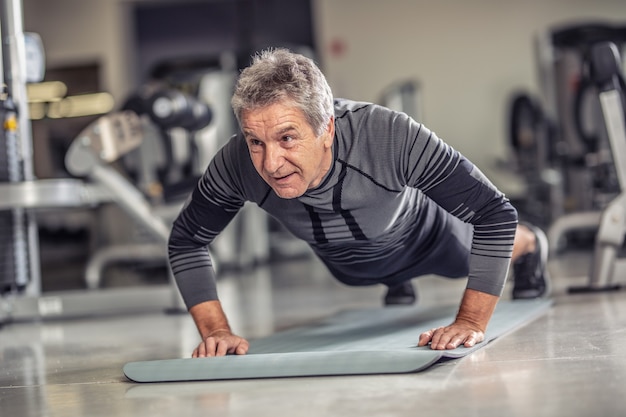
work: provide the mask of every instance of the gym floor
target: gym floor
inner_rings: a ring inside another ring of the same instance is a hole
[[[122,374],[122,365],[131,361],[187,357],[198,342],[196,330],[188,315],[167,315],[160,312],[67,320],[11,323],[0,329],[0,416],[108,416],[256,416],[402,416],[427,415],[450,416],[623,416],[626,408],[626,290],[606,293],[568,295],[568,286],[585,284],[589,254],[572,253],[551,262],[554,306],[547,314],[462,359],[442,362],[418,374],[329,377],[178,383],[138,384],[129,382]],[[343,309],[380,305],[384,288],[348,288],[333,281],[317,260],[306,259],[279,263],[251,271],[227,274],[221,278],[219,290],[234,329],[250,339],[325,317]],[[422,304],[458,303],[465,282],[424,276],[415,282]]]

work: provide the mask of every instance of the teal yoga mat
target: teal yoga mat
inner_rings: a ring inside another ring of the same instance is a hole
[[[546,312],[552,304],[551,300],[507,301],[503,300],[498,303],[483,342],[471,348],[461,347],[453,350],[435,351],[427,347],[416,347],[419,335],[426,330],[451,323],[456,314],[457,306],[448,306],[426,309],[418,307],[397,307],[354,310],[342,312],[320,322],[278,333],[252,342],[248,355],[231,355],[224,357],[174,359],[126,363],[123,370],[127,378],[136,382],[163,382],[285,377],[378,374],[407,373],[422,371],[443,358],[460,358],[482,348],[491,341],[533,320]]]

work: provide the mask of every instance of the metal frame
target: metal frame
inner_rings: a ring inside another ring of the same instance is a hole
[[[574,293],[585,292],[610,291],[619,289],[623,286],[613,282],[617,272],[623,262],[619,259],[618,254],[624,242],[626,231],[626,125],[624,107],[624,93],[620,80],[623,80],[619,52],[613,43],[603,42],[593,46],[589,64],[594,83],[598,86],[600,103],[621,192],[607,206],[601,213],[579,213],[562,217],[550,228],[549,235],[554,249],[558,249],[559,240],[566,232],[584,227],[598,227],[591,270],[587,286],[573,287],[569,290]]]
[[[7,155],[9,160],[12,164],[9,181],[13,182],[34,180],[34,175],[32,161],[33,152],[26,89],[26,57],[22,18],[22,2],[18,0],[0,0],[0,29],[1,37],[0,54],[1,58],[0,73],[0,83],[6,87],[7,98],[14,102],[17,124],[14,130],[10,132],[6,129],[6,134],[11,136],[11,141],[15,144],[11,155]],[[14,208],[10,212],[13,219],[12,242],[15,251],[16,281],[19,285],[27,285],[26,293],[30,295],[38,295],[41,289],[40,285],[38,235],[37,225],[32,214],[20,208]]]
[[[41,209],[61,209],[75,207],[93,206],[107,202],[115,203],[153,235],[157,243],[126,246],[112,251],[104,251],[101,256],[93,257],[86,269],[88,290],[80,290],[31,295],[15,294],[0,300],[0,322],[39,318],[55,318],[150,311],[186,311],[171,273],[169,284],[134,288],[98,289],[101,271],[107,263],[123,259],[165,259],[169,228],[166,222],[135,188],[108,163],[138,145],[142,140],[139,117],[130,111],[103,116],[86,128],[73,142],[66,156],[66,165],[72,174],[88,177],[92,182],[70,179],[29,181],[0,185],[0,209],[18,209],[31,211]]]

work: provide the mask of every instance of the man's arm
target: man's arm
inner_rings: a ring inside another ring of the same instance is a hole
[[[202,340],[193,353],[193,357],[220,356],[229,353],[245,354],[248,349],[248,342],[232,333],[218,298],[215,272],[208,247],[235,216],[247,198],[239,185],[242,181],[238,176],[241,172],[237,158],[245,144],[239,145],[237,140],[232,139],[218,151],[173,224],[168,245],[169,262],[178,287],[186,305],[196,324]],[[247,152],[241,157],[249,158]]]
[[[448,326],[432,329],[421,334],[419,338],[418,346],[426,346],[429,342],[431,345],[431,349],[440,350],[456,348],[461,345],[467,347],[471,347],[483,341],[488,324],[498,301],[500,297],[471,289],[466,289],[463,296],[458,313],[454,322]]]
[[[202,341],[194,351],[192,357],[200,357],[223,356],[227,354],[246,354],[249,347],[248,341],[232,333],[226,317],[219,301],[217,300],[210,300],[191,307],[189,311],[199,331]]]

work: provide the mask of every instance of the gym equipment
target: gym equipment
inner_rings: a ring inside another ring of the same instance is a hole
[[[128,379],[137,382],[160,382],[313,376],[377,374],[420,372],[440,360],[448,358],[461,358],[485,346],[491,341],[528,323],[547,312],[552,304],[550,300],[522,300],[518,301],[500,301],[495,311],[483,342],[470,348],[461,347],[447,351],[435,351],[427,347],[416,347],[420,333],[432,328],[449,324],[454,319],[458,306],[446,306],[427,309],[420,307],[406,307],[380,308],[346,311],[319,323],[282,332],[252,342],[248,355],[190,359],[180,359],[134,362],[125,365],[122,370]]]
[[[625,212],[626,208],[626,150],[626,133],[624,104],[626,89],[622,72],[620,55],[617,46],[611,42],[598,42],[591,46],[588,61],[589,79],[598,96],[611,153],[611,162],[614,168],[619,186],[620,193],[610,201],[602,211],[574,213],[558,218],[550,228],[548,235],[552,251],[555,255],[559,250],[567,233],[584,228],[593,228],[598,230],[595,239],[594,254],[587,286],[570,288],[570,292],[588,292],[618,290],[621,286],[612,282],[620,267],[619,252],[622,247],[626,230]]]
[[[16,275],[10,270],[5,276],[12,280],[4,297],[0,299],[0,325],[3,321],[39,318],[55,318],[161,310],[186,312],[171,273],[168,284],[144,286],[140,288],[100,289],[102,270],[109,264],[121,261],[141,262],[158,260],[166,265],[166,247],[170,226],[169,221],[175,217],[183,203],[183,198],[168,204],[154,204],[126,177],[111,165],[132,153],[147,142],[147,121],[131,109],[102,116],[82,131],[72,143],[66,154],[65,166],[71,174],[85,179],[58,179],[19,181],[0,184],[0,214],[5,210],[34,214],[38,211],[94,206],[106,203],[115,203],[152,237],[149,241],[106,247],[99,250],[89,260],[85,272],[86,290],[41,293],[38,279],[32,279],[19,286],[12,281]],[[188,129],[200,129],[210,124],[212,113],[208,106],[188,96],[167,90],[157,90],[145,101],[148,105],[160,107],[157,111],[145,111],[146,117],[156,119],[164,129],[173,130],[184,126]],[[10,265],[25,268],[23,256]],[[248,231],[255,232],[254,225],[249,225],[243,234],[249,238]],[[32,270],[37,271],[40,265],[34,262]],[[259,238],[268,235],[261,230]],[[241,251],[244,255],[248,254],[245,246]],[[36,285],[37,291],[27,292]],[[261,244],[264,251],[269,246]],[[163,100],[172,100],[166,105]],[[169,106],[169,113],[163,109]],[[257,229],[265,224],[260,222]]]
[[[143,139],[139,117],[133,111],[114,113],[101,117],[82,131],[72,143],[66,155],[65,164],[69,172],[78,177],[88,177],[108,189],[113,200],[137,221],[144,225],[154,236],[166,244],[169,234],[169,229],[159,217],[153,215],[152,209],[141,193],[131,186],[129,182],[113,168],[109,164],[128,152],[139,146]]]
[[[562,214],[563,210],[563,193],[561,187],[561,173],[553,167],[555,159],[555,150],[551,148],[551,127],[548,121],[544,116],[540,105],[535,99],[524,92],[516,92],[511,99],[509,115],[509,136],[515,160],[516,171],[525,179],[527,191],[524,200],[516,204],[519,210],[525,214],[533,224],[545,225]]]
[[[0,60],[0,120],[0,185],[11,184],[33,180],[32,147],[26,90],[26,81],[34,81],[43,71],[43,62],[40,43],[37,35],[27,36],[22,30],[22,6],[19,0],[0,0],[0,27],[1,31]],[[0,296],[8,293],[21,292],[37,293],[39,280],[38,267],[39,263],[37,230],[35,221],[32,215],[19,207],[13,207],[7,210],[0,210]],[[27,44],[29,53],[27,62]],[[26,71],[28,62],[30,71]]]
[[[197,87],[197,97],[183,93],[165,79],[149,90],[149,95],[127,105],[141,117],[125,111],[100,118],[79,135],[66,154],[65,164],[70,173],[86,179],[62,179],[36,180],[32,172],[32,149],[25,83],[44,73],[42,42],[36,35],[28,36],[22,32],[21,2],[17,0],[0,0],[2,4],[2,68],[0,80],[6,80],[8,90],[0,92],[0,115],[3,123],[0,140],[0,325],[5,320],[105,314],[159,309],[182,310],[182,301],[171,276],[168,284],[163,286],[152,285],[136,289],[100,289],[102,271],[107,264],[118,261],[156,261],[166,263],[165,241],[169,232],[169,222],[176,216],[186,197],[216,151],[235,132],[236,126],[229,103],[236,74],[236,68],[205,68],[193,77],[202,80]],[[115,202],[140,226],[139,234],[147,230],[152,240],[137,243],[112,245],[101,249],[91,257],[86,269],[87,290],[42,294],[41,287],[38,234],[35,216],[37,212],[98,205]],[[267,218],[249,206],[245,206],[238,221],[233,222],[211,248],[218,252],[214,260],[237,267],[250,265],[267,260],[270,251]],[[122,173],[133,158],[138,161],[136,172],[124,172],[137,175],[132,183]],[[165,163],[154,156],[162,146],[168,146]],[[152,136],[172,139],[167,141],[143,140]],[[24,48],[31,59],[26,69]],[[193,90],[186,81],[184,91]],[[123,170],[113,169],[112,161]]]
[[[143,192],[160,200],[171,201],[184,200],[197,182],[205,166],[196,166],[193,161],[197,154],[200,131],[210,125],[213,120],[213,113],[209,105],[199,99],[174,88],[163,85],[146,85],[128,98],[121,110],[131,110],[137,114],[145,117],[143,129],[148,140],[144,141],[137,153],[124,159],[125,167],[135,176],[137,185]]]
[[[161,127],[165,129],[176,127],[180,127],[186,130],[191,131],[199,130],[205,127],[210,123],[212,116],[209,107],[197,100],[177,90],[168,89],[170,90],[160,90],[154,93],[149,99],[147,111],[153,121]]]
[[[0,81],[6,82],[7,89],[0,92],[0,113],[3,122],[0,141],[0,323],[37,318],[55,318],[161,310],[184,311],[182,301],[171,276],[167,285],[151,285],[138,288],[98,289],[101,271],[106,264],[124,257],[135,261],[160,259],[165,263],[169,225],[166,218],[171,217],[171,210],[153,206],[133,184],[111,166],[111,162],[127,155],[141,143],[145,143],[142,119],[132,112],[113,113],[100,118],[81,133],[66,154],[66,168],[72,173],[85,179],[68,178],[41,180],[34,178],[29,113],[26,91],[26,82],[38,81],[44,70],[43,48],[39,36],[22,33],[22,12],[20,0],[1,0],[2,58]],[[41,211],[64,210],[77,207],[92,207],[105,203],[115,203],[151,235],[153,243],[104,248],[93,257],[86,269],[88,290],[41,292],[38,233],[35,217]],[[197,101],[173,92],[168,92],[155,100],[159,111],[152,114],[167,119],[168,128],[182,123],[188,128],[200,129],[211,121],[211,110]],[[173,104],[168,108],[164,100],[173,100]]]
[[[230,98],[236,77],[234,70],[201,67],[194,69],[194,76],[190,77],[186,68],[184,79],[192,78],[198,80],[198,86],[185,85],[184,89],[197,91],[197,97],[176,90],[177,80],[175,66],[167,80],[158,80],[147,83],[127,100],[123,107],[141,115],[147,138],[136,151],[126,156],[123,161],[125,168],[134,175],[136,186],[145,194],[152,198],[157,210],[164,212],[164,216],[172,219],[177,215],[182,203],[191,192],[218,149],[237,131],[236,122],[230,106]],[[280,233],[273,233],[270,240],[270,228],[268,215],[252,205],[245,205],[238,215],[211,245],[211,250],[223,269],[249,267],[269,260],[271,250],[278,248],[283,252],[288,248],[292,254],[299,245],[289,236],[289,242],[283,245]],[[126,259],[130,257],[124,249],[113,246],[105,252],[99,252],[90,263],[87,279],[93,285],[100,280],[95,274],[101,269],[97,264]],[[145,246],[131,248],[135,255],[149,259],[155,259],[154,254],[159,253]],[[167,209],[174,206],[175,210]]]
[[[612,200],[602,212],[595,244],[593,263],[588,286],[571,288],[570,292],[586,292],[615,290],[621,288],[621,285],[612,283],[619,250],[622,248],[626,231],[626,114],[625,110],[626,96],[626,85],[622,74],[620,54],[616,45],[610,42],[603,42],[592,45],[589,59],[591,80],[597,89],[604,119],[612,152],[613,160],[621,193]]]
[[[142,311],[159,309],[182,310],[182,301],[172,279],[168,284],[137,288],[111,289],[95,291],[74,291],[42,293],[39,270],[39,252],[35,214],[41,210],[61,210],[74,207],[88,207],[111,202],[116,203],[138,223],[150,232],[157,245],[164,260],[169,227],[137,189],[110,164],[139,145],[143,139],[139,116],[131,112],[114,113],[100,118],[82,132],[72,145],[66,156],[66,166],[74,175],[86,177],[88,180],[66,179],[39,180],[34,177],[32,167],[32,147],[26,88],[26,82],[33,81],[43,73],[43,53],[38,36],[26,36],[22,31],[22,13],[20,0],[1,0],[2,58],[0,79],[7,84],[0,97],[0,111],[2,118],[0,151],[0,322],[26,319],[91,315]],[[203,123],[207,123],[211,113],[202,109]],[[29,52],[28,72],[26,68],[26,48]],[[200,108],[194,103],[193,114],[197,115]],[[87,280],[97,282],[97,276]],[[101,258],[95,266],[102,266]],[[90,272],[98,268],[87,268]]]
[[[626,42],[626,26],[596,23],[582,23],[572,25],[556,26],[538,36],[536,40],[536,55],[541,94],[537,98],[521,90],[512,95],[509,112],[509,137],[518,171],[526,181],[528,188],[526,205],[521,207],[522,213],[538,224],[547,226],[566,214],[601,211],[619,192],[619,188],[595,86],[587,71],[590,51],[593,45],[602,42],[613,42],[619,50]]]
[[[570,292],[615,290],[621,286],[613,283],[613,278],[620,275],[621,262],[619,254],[624,240],[624,194],[626,190],[626,134],[624,128],[624,97],[625,85],[620,51],[626,43],[626,27],[594,23],[561,27],[553,30],[538,39],[537,48],[541,80],[542,100],[536,100],[524,93],[518,94],[513,103],[511,114],[511,141],[517,157],[518,165],[523,167],[529,186],[531,210],[548,213],[545,224],[549,225],[548,234],[551,257],[557,256],[567,245],[578,237],[594,242],[594,251],[588,286],[571,288]]]
[[[160,257],[165,259],[165,250],[170,226],[159,216],[141,193],[109,163],[139,146],[143,139],[140,118],[131,110],[102,116],[86,128],[73,142],[66,156],[66,166],[73,175],[89,178],[89,182],[75,179],[38,180],[0,185],[0,210],[9,208],[32,211],[42,209],[55,209],[102,204],[106,202],[116,203],[133,219],[151,233],[160,248]],[[19,296],[7,300],[6,314],[11,320],[118,313],[125,311],[131,312],[157,309],[184,310],[182,301],[171,276],[167,286],[154,286],[137,289],[109,289],[96,292],[84,291],[54,292],[45,295]],[[100,280],[97,273],[95,278],[88,278],[88,282]],[[127,249],[126,256],[138,254]],[[90,288],[98,287],[91,284]]]

